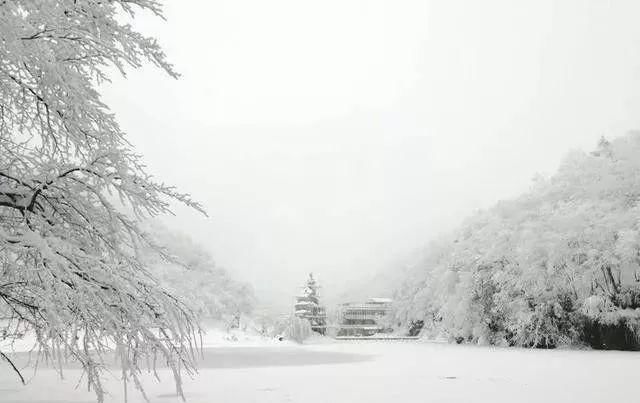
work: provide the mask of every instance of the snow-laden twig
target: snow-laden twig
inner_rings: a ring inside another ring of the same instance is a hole
[[[5,340],[22,337],[15,329],[24,327],[35,334],[40,356],[55,361],[62,376],[62,362],[68,358],[78,361],[84,369],[88,384],[101,402],[105,393],[101,381],[105,358],[117,345],[124,381],[130,380],[141,390],[139,375],[145,363],[152,362],[159,356],[172,370],[178,390],[181,394],[181,373],[195,371],[193,350],[198,327],[193,313],[183,302],[162,288],[140,258],[139,249],[153,247],[139,224],[140,219],[171,213],[171,203],[181,203],[204,213],[202,207],[189,196],[153,178],[100,97],[97,85],[108,78],[107,72],[113,67],[124,74],[127,68],[136,68],[148,62],[162,69],[172,77],[178,76],[155,40],[137,33],[128,21],[141,9],[162,17],[159,1],[151,0],[64,0],[40,2],[18,0],[0,3],[0,252],[0,316],[21,326],[0,329]]]

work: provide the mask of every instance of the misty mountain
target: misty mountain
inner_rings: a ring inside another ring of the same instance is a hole
[[[150,272],[158,278],[161,285],[183,299],[196,313],[201,319],[221,320],[230,321],[236,314],[249,313],[253,310],[255,298],[251,286],[244,282],[235,278],[225,269],[218,266],[212,256],[205,248],[194,241],[187,235],[168,228],[158,223],[148,224],[148,231],[151,239],[165,250],[165,257],[161,258],[156,254],[150,254],[145,257]]]

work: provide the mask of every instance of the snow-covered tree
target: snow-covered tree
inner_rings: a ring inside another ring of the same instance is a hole
[[[193,369],[192,355],[195,327],[192,314],[177,298],[162,289],[136,253],[148,243],[138,223],[140,218],[168,213],[172,200],[202,210],[190,197],[152,178],[100,96],[97,87],[108,78],[108,72],[137,68],[148,61],[173,77],[178,77],[156,41],[137,32],[130,23],[138,12],[151,12],[161,17],[161,8],[157,0],[60,0],[52,1],[13,0],[0,2],[0,315],[0,338],[13,339],[27,330],[36,334],[38,351],[57,362],[70,358],[82,363],[89,386],[102,401],[104,393],[101,380],[105,355],[114,350],[120,362],[125,385],[131,379],[140,390],[139,375],[145,362],[166,362],[173,372],[178,392],[182,394],[180,371]],[[11,364],[9,357],[1,351],[3,358]]]

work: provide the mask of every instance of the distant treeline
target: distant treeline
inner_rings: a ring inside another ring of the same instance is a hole
[[[159,281],[162,286],[177,296],[191,308],[199,319],[229,322],[237,321],[238,315],[250,313],[254,309],[255,298],[253,288],[247,283],[235,279],[223,268],[217,266],[213,258],[204,247],[196,243],[187,235],[169,229],[157,223],[150,223],[146,226],[150,236],[156,244],[164,250],[165,258],[150,253],[143,258],[150,271]]]
[[[400,305],[399,317],[408,327],[412,321],[424,321],[423,335],[444,336],[452,341],[514,346],[551,348],[563,345],[580,345],[603,349],[640,349],[640,134],[633,133],[611,141],[601,139],[595,151],[588,153],[575,151],[568,154],[555,174],[548,178],[538,177],[528,192],[514,200],[500,202],[490,209],[476,213],[448,238],[432,243],[422,259],[415,264],[396,297]]]

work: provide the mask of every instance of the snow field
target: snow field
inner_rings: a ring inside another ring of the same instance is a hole
[[[184,382],[188,403],[227,402],[231,403],[270,402],[330,403],[443,402],[465,403],[470,402],[512,403],[517,402],[632,402],[637,394],[635,387],[636,369],[640,361],[640,354],[625,352],[617,352],[561,350],[531,350],[452,345],[411,341],[407,342],[327,342],[302,345],[265,341],[261,345],[255,339],[253,344],[227,342],[227,346],[206,347],[198,374]],[[60,381],[52,369],[42,368],[26,387],[21,386],[6,367],[0,367],[0,403],[33,403],[92,402],[96,398],[82,385],[74,389],[81,372],[76,369],[66,370],[64,381]],[[169,371],[161,370],[161,383],[148,376],[145,385],[150,401],[160,403],[178,402]],[[124,394],[116,371],[107,383],[110,394],[106,402],[122,402]],[[145,402],[138,392],[130,391],[129,402]]]

